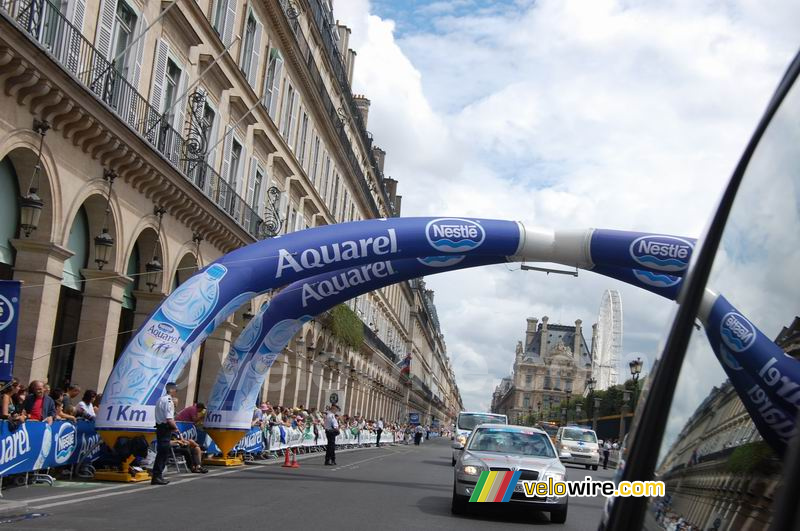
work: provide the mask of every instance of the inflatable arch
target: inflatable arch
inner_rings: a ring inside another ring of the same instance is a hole
[[[223,321],[246,301],[266,290],[290,284],[250,322],[235,343],[212,390],[207,427],[222,451],[231,448],[249,425],[252,405],[269,366],[304,322],[340,302],[388,284],[423,275],[508,261],[552,262],[594,271],[675,299],[696,241],[675,236],[595,229],[562,231],[533,230],[517,222],[467,218],[395,218],[355,222],[311,229],[256,243],[229,253],[193,276],[160,305],[129,342],[108,380],[96,421],[98,430],[109,444],[119,436],[153,431],[155,406],[167,382],[178,378],[194,350]],[[763,352],[783,352],[761,335],[749,321],[727,306],[727,300],[708,292],[707,331],[713,347],[748,408],[762,409],[766,399],[774,410],[772,422],[753,416],[768,441],[788,440],[794,427],[790,397],[772,401],[775,390],[759,384],[758,372],[763,368],[793,375],[798,368],[777,359],[766,368],[768,357],[740,356],[756,344]],[[719,319],[717,335],[710,330]],[[734,345],[735,356],[724,345]]]

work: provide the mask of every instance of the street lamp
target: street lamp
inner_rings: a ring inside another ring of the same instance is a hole
[[[116,172],[106,169],[104,172],[103,179],[109,181],[106,206],[104,216],[103,226],[100,234],[94,238],[95,248],[95,261],[98,267],[98,270],[102,270],[105,265],[109,263],[111,254],[114,244],[114,240],[108,229],[108,222],[110,211],[110,198],[112,191],[114,181],[117,176]]]
[[[629,364],[630,370],[634,384],[635,393],[634,398],[634,404],[638,399],[638,380],[640,376],[643,365],[643,360],[638,356],[636,360],[632,360]]]
[[[43,142],[45,134],[50,129],[50,124],[46,121],[34,119],[33,126],[33,130],[40,135],[40,141],[38,149],[36,163],[30,181],[27,194],[23,197],[19,197],[20,209],[20,226],[26,237],[30,237],[31,233],[38,228],[40,218],[44,203],[37,193],[38,189],[38,179],[41,168],[41,155],[43,147]]]
[[[158,252],[160,240],[160,234],[163,216],[166,211],[163,207],[154,207],[154,213],[158,218],[158,226],[153,249],[153,255],[150,261],[145,264],[146,276],[146,283],[151,293],[157,287],[161,286],[161,278],[163,270],[163,267],[158,258]]]

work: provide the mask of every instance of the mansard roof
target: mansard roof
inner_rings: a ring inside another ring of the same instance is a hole
[[[553,349],[560,340],[568,348],[572,351],[574,344],[575,330],[575,326],[571,326],[555,324],[548,324],[546,335],[545,354]],[[533,335],[532,340],[525,345],[523,359],[524,362],[534,362],[543,363],[543,357],[541,351],[542,323],[540,323],[537,330]],[[590,350],[585,339],[581,332],[581,346],[580,351],[575,357],[575,361],[579,367],[583,367],[592,363]]]

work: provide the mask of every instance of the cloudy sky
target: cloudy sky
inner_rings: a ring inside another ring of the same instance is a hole
[[[368,128],[387,153],[386,173],[399,181],[404,215],[451,215],[517,219],[528,225],[550,228],[609,228],[660,232],[699,237],[736,162],[781,75],[796,51],[800,4],[791,0],[568,0],[452,1],[334,0],[334,15],[353,30],[349,45],[357,51],[353,90],[372,99]],[[588,272],[576,278],[519,271],[517,264],[428,277],[466,408],[487,409],[495,385],[510,371],[516,342],[524,337],[525,317],[549,315],[551,322],[569,324],[581,318],[587,327],[596,320],[604,289],[619,289],[622,295],[624,318],[623,365],[638,352],[651,364],[674,306],[658,297]],[[696,392],[703,395],[724,377],[713,359],[708,362],[715,375]]]

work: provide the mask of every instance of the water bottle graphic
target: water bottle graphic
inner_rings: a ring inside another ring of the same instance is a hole
[[[45,424],[45,430],[42,442],[41,450],[35,462],[32,470],[36,471],[45,468],[45,463],[51,449],[53,440],[52,428],[49,424]]]
[[[219,283],[227,272],[227,268],[220,264],[213,264],[203,272],[192,277],[177,289],[165,302],[160,311],[172,322],[183,327],[194,328],[201,324],[210,314],[216,305],[219,294]]]

